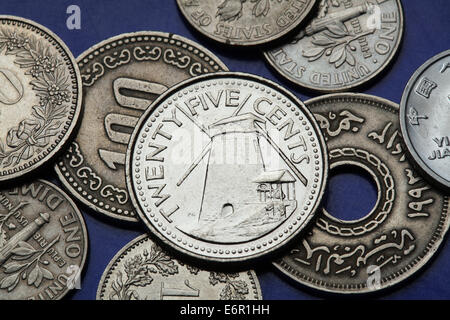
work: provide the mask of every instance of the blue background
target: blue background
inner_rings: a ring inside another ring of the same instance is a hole
[[[101,0],[39,0],[0,0],[0,14],[8,14],[24,17],[35,21],[47,27],[63,39],[76,57],[84,51],[102,40],[122,33],[146,30],[161,31],[178,34],[198,42],[212,51],[233,71],[253,73],[275,81],[288,88],[302,100],[306,100],[311,97],[300,88],[293,85],[279,77],[267,66],[258,50],[246,49],[242,50],[225,48],[209,41],[188,26],[177,9],[175,0],[129,0],[123,1]],[[405,31],[403,43],[398,56],[390,70],[369,87],[365,88],[362,92],[379,96],[399,103],[403,89],[414,71],[428,59],[437,54],[450,48],[450,0],[403,0],[405,19]],[[80,204],[88,229],[90,241],[89,254],[83,277],[81,290],[69,295],[67,299],[95,299],[98,283],[103,272],[112,257],[127,243],[145,231],[142,225],[125,225],[115,224],[100,217],[95,212]],[[410,281],[405,282],[393,289],[375,297],[383,299],[450,299],[450,247],[445,239],[440,251],[432,262]],[[352,218],[370,209],[375,200],[376,192],[369,180],[363,176],[348,171],[331,178],[326,206],[338,216]],[[292,281],[273,268],[269,263],[258,265],[255,269],[259,277],[263,293],[264,299],[321,299],[329,296],[310,290]],[[81,8],[81,30],[68,30],[66,26],[67,7],[74,4]],[[60,185],[53,171],[49,169],[40,176],[51,180]]]

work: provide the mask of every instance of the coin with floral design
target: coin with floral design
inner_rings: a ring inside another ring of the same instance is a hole
[[[261,45],[279,39],[298,27],[309,15],[315,7],[316,0],[212,0],[205,1],[197,0],[177,0],[178,6],[180,10],[189,23],[199,32],[212,39],[219,42],[232,45],[244,46]]]
[[[345,1],[327,0],[321,0],[319,4],[319,10],[315,18],[297,35],[288,43],[265,52],[265,58],[273,68],[285,78],[303,87],[321,92],[337,92],[346,91],[369,82],[382,72],[393,60],[399,49],[402,38],[404,26],[403,12],[400,0],[391,0],[372,2],[364,0]]]
[[[81,79],[79,71],[71,52],[59,38],[46,28],[28,20],[11,16],[0,16],[0,124],[0,182],[13,179],[35,170],[51,159],[65,144],[68,140],[77,123],[81,109]]]
[[[132,241],[116,254],[107,267],[100,281],[97,293],[97,300],[171,300],[175,299],[204,300],[262,300],[262,295],[258,279],[253,271],[247,271],[235,273],[227,273],[203,270],[174,259],[151,240],[148,235],[142,235]]]
[[[0,300],[51,300],[60,299],[72,289],[76,288],[80,289],[80,275],[86,259],[88,241],[86,227],[82,215],[71,199],[61,190],[56,186],[43,180],[34,180],[17,187],[0,190]]]

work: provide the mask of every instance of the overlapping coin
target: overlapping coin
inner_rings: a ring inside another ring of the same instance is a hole
[[[0,182],[9,181],[24,175],[40,167],[53,158],[58,151],[65,145],[76,125],[81,109],[81,80],[79,70],[71,52],[62,41],[48,29],[32,21],[12,16],[0,16],[0,171]]]
[[[321,0],[318,13],[315,19],[289,43],[265,52],[265,58],[273,68],[285,78],[303,87],[321,92],[337,92],[346,91],[369,82],[379,74],[391,63],[399,48],[403,34],[404,24],[402,7],[399,0],[391,0],[372,2],[363,0],[345,1]]]
[[[416,71],[406,86],[402,99],[400,109],[400,122],[403,136],[413,160],[432,181],[450,190],[450,107],[450,49],[432,58]]]
[[[166,243],[180,252],[202,260],[218,262],[230,262],[245,261],[264,256],[283,246],[303,229],[313,216],[322,196],[327,176],[327,156],[323,136],[313,116],[294,95],[272,82],[256,76],[239,73],[218,73],[190,79],[172,88],[155,101],[140,119],[133,133],[127,152],[126,172],[128,189],[133,203],[139,215],[153,233]]]
[[[265,44],[280,38],[284,36],[299,26],[309,14],[315,6],[316,0],[256,0],[252,1],[240,0],[177,0],[178,7],[188,22],[197,30],[209,38],[225,44],[243,46],[249,46]]]
[[[405,147],[401,136],[397,105],[389,101],[372,96],[360,94],[336,94],[321,97],[307,101],[306,104],[318,120],[327,140],[330,159],[330,170],[344,166],[357,167],[367,171],[373,179],[378,191],[378,198],[374,208],[362,218],[354,221],[345,221],[333,217],[332,213],[322,208],[314,225],[309,232],[290,253],[276,262],[276,266],[287,275],[301,283],[319,290],[344,294],[372,292],[390,287],[409,277],[423,267],[437,251],[449,227],[449,197],[429,185],[414,169],[413,165],[407,160]]]
[[[78,59],[83,81],[84,109],[83,121],[76,137],[69,149],[58,161],[55,168],[59,177],[67,189],[78,199],[96,211],[118,220],[137,221],[137,217],[128,195],[125,184],[124,168],[126,147],[132,131],[140,116],[156,97],[175,84],[188,78],[207,73],[227,70],[224,64],[215,56],[205,48],[185,38],[172,34],[148,31],[120,35],[104,41],[84,52]]]
[[[262,300],[261,289],[256,274],[252,271],[233,273],[227,273],[203,270],[174,259],[153,242],[147,235],[142,235],[129,243],[111,260],[100,281],[97,293],[97,300],[171,300],[175,299],[204,300]]]
[[[43,180],[35,180],[13,188],[0,190],[0,300],[23,300],[27,299],[42,300],[62,299],[71,289],[80,288],[80,278],[87,254],[88,241],[86,227],[80,212],[73,202],[64,192],[54,185]]]

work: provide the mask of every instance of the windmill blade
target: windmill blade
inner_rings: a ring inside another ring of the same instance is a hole
[[[208,131],[203,124],[200,123],[186,112],[186,111],[177,104],[175,104],[175,107],[180,111],[190,120],[203,132],[209,137],[210,137],[210,135]]]
[[[207,153],[211,150],[211,146],[212,142],[210,140],[207,145],[205,147],[200,155],[192,164],[186,172],[179,181],[178,180],[177,186],[180,186],[185,180],[192,172],[197,166]]]
[[[268,134],[260,125],[255,122],[256,126],[260,129],[258,132],[263,135],[270,144],[277,152],[285,162],[298,178],[302,183],[305,186],[307,186],[308,182],[307,178],[300,172],[292,162],[283,152],[275,143]]]

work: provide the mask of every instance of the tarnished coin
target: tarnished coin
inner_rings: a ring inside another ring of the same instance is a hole
[[[347,1],[321,0],[317,17],[289,43],[265,52],[265,58],[276,71],[289,80],[303,87],[322,92],[337,92],[346,91],[366,83],[371,80],[386,68],[391,62],[399,49],[403,32],[403,13],[400,0],[372,1],[359,0]]]
[[[72,288],[80,288],[80,277],[87,254],[88,240],[86,228],[82,215],[71,199],[64,192],[54,185],[43,180],[36,180],[14,188],[0,190],[0,300],[23,300],[27,299],[44,300],[62,299]]]
[[[215,56],[205,48],[185,38],[171,34],[150,31],[124,34],[106,40],[87,50],[78,59],[83,81],[84,107],[83,121],[76,137],[66,154],[61,157],[56,165],[56,172],[67,189],[78,199],[96,211],[116,219],[130,221],[138,220],[127,193],[123,166],[125,162],[125,152],[132,131],[142,113],[156,97],[175,84],[191,77],[206,73],[227,70],[224,64]]]
[[[81,109],[81,80],[79,70],[70,51],[62,41],[49,30],[32,21],[16,17],[0,15],[0,182],[17,178],[38,168],[48,161],[65,145],[76,125]]]
[[[173,88],[157,99],[140,119],[133,133],[127,152],[126,173],[128,190],[138,213],[151,231],[163,241],[177,250],[198,259],[219,262],[236,262],[263,256],[283,246],[303,229],[313,216],[322,196],[327,176],[327,155],[322,133],[311,113],[295,96],[276,84],[260,77],[239,73],[219,73],[188,80]]]
[[[316,222],[307,236],[300,240],[297,247],[276,263],[277,267],[286,274],[303,284],[321,290],[339,293],[365,293],[387,288],[407,278],[424,266],[437,250],[449,226],[449,198],[426,183],[407,160],[400,131],[397,105],[381,98],[359,94],[335,94],[314,99],[305,102],[319,122],[327,140],[331,171],[343,166],[364,169],[373,179],[378,191],[378,198],[374,207],[369,213],[360,219],[352,221],[344,221],[333,217],[331,212],[322,209]]]
[[[198,31],[210,38],[222,43],[233,45],[248,46],[264,44],[284,36],[297,27],[309,14],[315,6],[316,0],[254,0],[250,1],[242,0],[177,0],[178,7],[189,23]]]
[[[450,50],[433,57],[417,70],[408,83],[403,94],[400,109],[400,122],[402,133],[409,151],[415,161],[426,175],[439,184],[450,190]]]
[[[193,266],[187,265],[173,258],[158,246],[146,235],[142,235],[127,244],[111,261],[104,272],[100,281],[97,293],[97,300],[171,300],[175,299],[224,300],[262,300],[261,289],[256,274],[252,271],[229,273],[206,271]]]

